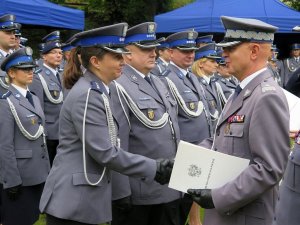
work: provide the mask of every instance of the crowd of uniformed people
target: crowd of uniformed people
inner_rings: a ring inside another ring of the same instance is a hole
[[[198,33],[192,29],[172,34],[164,38],[156,39],[156,23],[146,22],[129,28],[126,22],[77,33],[63,44],[58,31],[54,31],[41,39],[39,59],[33,59],[31,48],[24,45],[25,38],[21,37],[21,25],[15,22],[15,15],[8,14],[0,16],[0,142],[1,224],[6,225],[32,225],[44,212],[47,225],[79,224],[146,225],[201,225],[199,207],[205,208],[204,225],[224,225],[297,224],[299,218],[297,210],[300,187],[298,169],[300,162],[300,138],[297,131],[289,132],[289,114],[287,101],[281,87],[299,96],[300,44],[294,43],[291,48],[291,57],[283,60],[277,60],[278,49],[272,44],[277,28],[258,20],[228,17],[221,17],[226,33],[222,43],[215,44],[212,35],[198,37]],[[239,157],[250,159],[249,167],[235,179],[216,189],[189,189],[187,194],[171,189],[168,185],[178,145],[180,140]],[[295,141],[295,148],[288,159],[290,149],[289,134]],[[278,197],[278,184],[288,164]]]

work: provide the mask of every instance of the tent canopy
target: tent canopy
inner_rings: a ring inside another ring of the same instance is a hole
[[[258,19],[273,25],[279,27],[278,33],[291,33],[293,27],[299,25],[300,17],[300,12],[297,11],[290,8],[278,0],[203,0],[198,0],[181,8],[162,14],[155,16],[155,21],[158,25],[157,30],[160,33],[177,32],[193,28],[199,32],[206,33],[213,33],[224,32],[224,29],[220,20],[220,15],[247,18],[253,18]]]
[[[22,0],[24,1],[16,0],[0,0],[0,15],[10,13],[16,15],[16,22],[23,24],[34,25],[49,26],[59,28],[79,30],[84,30],[84,13],[83,11],[61,6],[50,2],[46,0]]]

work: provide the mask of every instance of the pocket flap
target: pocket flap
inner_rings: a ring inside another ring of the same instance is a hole
[[[32,158],[32,150],[15,150],[15,152],[16,158],[20,159],[21,158]]]
[[[242,123],[238,124],[240,123],[232,123],[230,124],[230,128],[229,132],[225,133],[224,136],[228,136],[231,137],[229,136],[236,137],[242,137],[243,135],[244,128],[244,124]]]
[[[199,100],[195,94],[191,91],[192,92],[183,92],[182,94],[182,98],[183,98],[185,102],[198,102]]]
[[[152,99],[148,98],[150,99],[139,99],[136,103],[140,110],[141,109],[154,109],[158,108],[158,103]]]
[[[84,173],[77,173],[73,174],[73,185],[87,185],[91,186],[87,181],[84,175]],[[95,183],[100,179],[101,175],[102,174],[99,174],[87,173],[87,176],[90,182]],[[105,179],[106,181],[106,177],[104,174],[102,181],[98,184],[94,186],[102,186],[104,181]]]

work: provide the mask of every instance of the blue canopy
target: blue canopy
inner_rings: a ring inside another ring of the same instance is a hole
[[[0,15],[10,13],[16,15],[16,22],[23,24],[34,25],[49,26],[59,28],[71,29],[78,30],[84,30],[84,13],[83,11],[61,6],[50,2],[46,0],[22,0],[24,1],[16,0],[0,0]]]
[[[279,27],[279,33],[291,33],[293,27],[299,25],[300,21],[300,12],[297,11],[290,8],[278,0],[198,0],[181,8],[162,14],[155,16],[155,21],[158,25],[157,32],[164,33],[169,33],[177,32],[193,28],[198,32],[207,33],[224,32],[224,29],[220,20],[220,15],[228,16],[259,19],[275,26]]]

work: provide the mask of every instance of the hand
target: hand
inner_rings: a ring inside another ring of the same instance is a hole
[[[202,208],[209,209],[215,208],[212,198],[211,193],[211,189],[188,189],[187,192],[191,195],[193,200],[201,206]]]
[[[113,206],[120,210],[121,211],[125,212],[129,212],[132,207],[131,200],[130,196],[129,196],[116,200],[112,201]]]
[[[7,194],[9,199],[13,201],[17,200],[17,199],[21,193],[21,187],[23,186],[19,185],[17,186],[12,187],[5,189],[5,190]]]
[[[170,179],[174,162],[173,160],[165,159],[159,159],[156,161],[157,165],[157,169],[156,174],[154,180],[163,185],[168,183]]]

